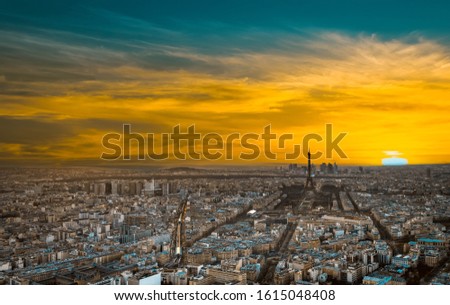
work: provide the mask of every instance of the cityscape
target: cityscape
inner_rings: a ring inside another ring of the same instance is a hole
[[[13,285],[149,285],[296,284],[300,285],[353,284],[375,285],[450,284],[449,244],[450,240],[450,165],[362,167],[333,164],[312,164],[310,160],[307,164],[294,164],[248,168],[229,167],[211,168],[182,167],[139,169],[83,168],[3,168],[0,187],[0,284]]]
[[[100,0],[52,1],[0,1],[0,284],[3,303],[62,302],[69,304],[129,301],[254,301],[270,303],[274,301],[333,301],[343,303],[421,303],[446,299],[450,277],[450,1],[355,1],[268,0],[260,1]],[[374,293],[375,285],[411,285],[402,288]],[[154,298],[160,291],[177,298]],[[53,285],[78,285],[51,291]],[[224,285],[252,285],[230,289]],[[94,291],[88,285],[103,285]],[[291,290],[280,285],[294,285]]]

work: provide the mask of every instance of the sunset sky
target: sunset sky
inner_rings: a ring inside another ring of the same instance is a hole
[[[340,144],[349,159],[331,158],[316,161],[358,165],[379,165],[393,151],[411,164],[450,163],[450,1],[282,1],[198,1],[81,1],[1,1],[0,7],[0,165],[61,164],[104,164],[99,158],[104,149],[101,144],[103,134],[122,131],[122,124],[131,123],[133,131],[145,133],[169,133],[177,123],[184,129],[194,124],[201,133],[215,132],[225,136],[233,132],[260,133],[269,123],[275,133],[293,133],[300,142],[303,135],[310,133],[324,134],[327,122],[333,124],[334,131],[349,133]],[[321,143],[312,145],[311,150],[322,150]],[[275,162],[258,158],[257,162]]]

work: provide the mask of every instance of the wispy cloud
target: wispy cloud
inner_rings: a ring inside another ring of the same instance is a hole
[[[270,36],[270,43],[261,43],[261,48],[257,49],[238,43],[243,37],[211,47],[207,44],[215,40],[197,42],[183,34],[172,31],[166,32],[149,23],[122,16],[119,21],[128,25],[124,30],[132,29],[144,33],[147,29],[159,38],[149,39],[151,35],[123,41],[119,39],[104,40],[68,32],[47,30],[31,34],[13,31],[0,31],[0,94],[2,99],[1,122],[9,126],[15,125],[16,131],[0,138],[1,145],[11,145],[4,153],[19,154],[30,150],[30,145],[37,147],[32,135],[48,135],[49,143],[41,152],[52,151],[51,156],[66,157],[75,153],[65,149],[74,142],[85,148],[77,153],[84,156],[88,153],[95,157],[101,147],[97,145],[102,132],[115,128],[116,122],[130,122],[157,129],[174,124],[188,124],[197,123],[202,130],[226,133],[232,131],[252,131],[270,123],[280,131],[302,134],[322,129],[324,123],[330,122],[350,133],[346,145],[353,163],[363,162],[372,163],[381,158],[380,153],[388,148],[410,153],[427,148],[435,148],[437,139],[448,137],[449,124],[450,74],[450,47],[418,35],[388,40],[372,35],[353,35],[329,31],[282,33]],[[245,31],[245,39],[256,41],[267,39],[266,33]],[[450,157],[450,143],[440,147],[440,157],[443,149]],[[431,151],[428,158],[434,162],[442,162],[442,156],[435,160]],[[167,44],[161,37],[165,34],[171,36]],[[426,157],[420,157],[414,162],[424,162]],[[62,140],[63,136],[70,137],[72,141]],[[181,39],[173,44],[174,37]]]

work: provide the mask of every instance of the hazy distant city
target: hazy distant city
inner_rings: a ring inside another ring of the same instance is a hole
[[[396,285],[413,284],[450,284],[449,244],[450,208],[450,165],[386,167],[346,167],[323,163],[309,166],[298,164],[257,168],[250,167],[138,169],[66,168],[50,169],[38,168],[2,168],[0,186],[0,284],[21,285],[128,285],[163,284],[186,285],[212,284],[338,284]]]

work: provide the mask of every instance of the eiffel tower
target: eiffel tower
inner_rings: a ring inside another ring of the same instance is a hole
[[[315,187],[314,182],[311,175],[311,155],[309,149],[308,151],[308,171],[307,169],[308,174],[305,186],[305,190],[315,190]]]
[[[299,201],[293,201],[292,208],[294,214],[297,214],[304,209],[309,209],[313,208],[316,198],[318,194],[316,191],[314,182],[311,173],[312,173],[311,162],[311,155],[308,149],[308,165],[306,182],[301,194]]]

